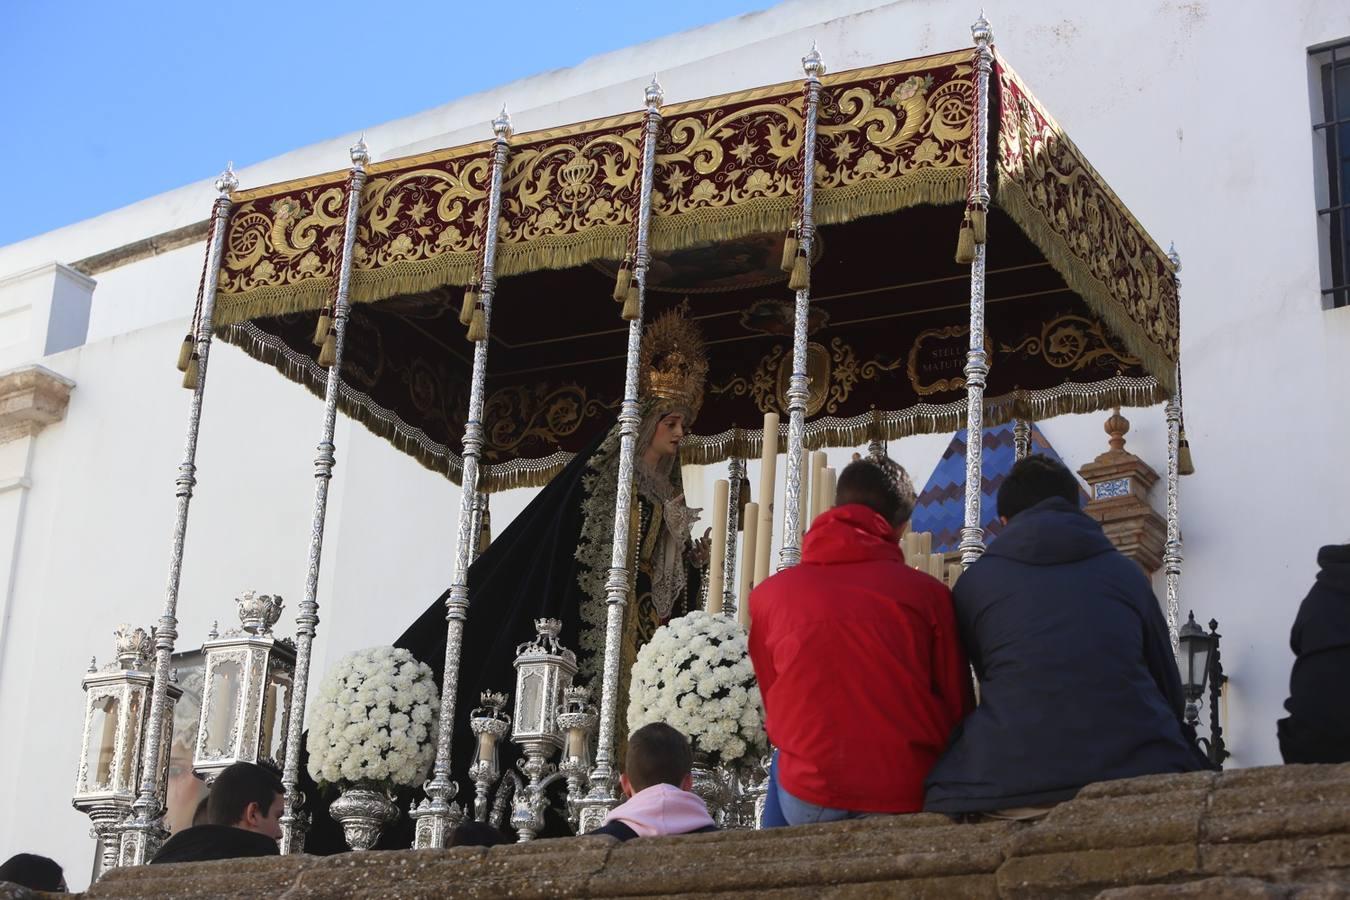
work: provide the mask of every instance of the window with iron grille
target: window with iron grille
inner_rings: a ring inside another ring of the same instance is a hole
[[[1326,307],[1350,307],[1350,39],[1311,48],[1309,52],[1310,61],[1315,151],[1318,162],[1317,207],[1322,279],[1322,294]]]

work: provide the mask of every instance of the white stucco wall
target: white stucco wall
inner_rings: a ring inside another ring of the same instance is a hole
[[[1345,503],[1350,494],[1350,417],[1340,396],[1350,379],[1350,310],[1324,311],[1320,301],[1311,132],[1306,47],[1350,36],[1350,8],[1330,0],[1090,4],[1036,0],[988,8],[999,48],[1154,236],[1183,255],[1183,332],[1187,425],[1199,473],[1181,482],[1185,556],[1181,609],[1221,620],[1230,686],[1228,734],[1233,766],[1278,762],[1274,725],[1288,684],[1288,625],[1312,578],[1318,545],[1350,539]],[[0,852],[27,850],[53,855],[67,866],[72,888],[83,883],[92,850],[85,819],[67,806],[79,749],[80,675],[92,653],[106,660],[117,622],[151,625],[160,613],[187,399],[172,365],[201,273],[201,244],[98,274],[84,345],[40,360],[77,383],[66,420],[39,434],[32,449],[31,478],[0,668]],[[799,77],[798,59],[815,38],[833,71],[966,45],[975,8],[932,0],[824,5],[798,0],[762,13],[632,48],[372,129],[367,138],[378,158],[484,138],[500,101],[508,101],[520,131],[636,108],[655,64],[670,102]],[[179,608],[182,647],[199,643],[212,619],[231,620],[233,595],[247,588],[282,593],[292,615],[302,592],[321,404],[270,369],[219,343],[214,351]],[[448,584],[456,489],[344,419],[331,497],[314,674],[350,649],[392,639]],[[65,263],[205,218],[213,195],[206,181],[0,250],[0,309],[7,277],[56,261]],[[245,187],[343,167],[352,134],[241,171]],[[1099,415],[1054,419],[1041,427],[1067,461],[1077,467],[1106,448]],[[1164,429],[1160,410],[1132,411],[1129,447],[1163,472]],[[922,483],[947,444],[946,434],[892,443],[892,451]],[[498,532],[529,497],[521,490],[495,497],[492,511]],[[709,494],[718,469],[689,475],[691,503]]]

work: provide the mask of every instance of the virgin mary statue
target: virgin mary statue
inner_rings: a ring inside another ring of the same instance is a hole
[[[563,468],[468,569],[469,607],[463,635],[451,771],[460,782],[460,799],[474,795],[465,775],[475,746],[467,721],[483,690],[513,691],[516,646],[535,637],[534,620],[547,617],[562,621],[561,642],[577,652],[579,671],[574,682],[591,687],[593,699],[599,700],[605,646],[606,582],[612,559],[621,429],[617,423]],[[699,512],[686,506],[681,483],[678,446],[699,412],[708,365],[698,329],[674,310],[651,322],[643,336],[640,379],[641,426],[636,444],[634,504],[629,547],[630,595],[625,611],[617,710],[626,710],[629,675],[637,651],[663,622],[693,609],[699,595],[699,570],[706,557],[707,541],[692,541],[690,532]],[[446,635],[446,595],[442,595],[396,642],[431,667],[442,684]]]

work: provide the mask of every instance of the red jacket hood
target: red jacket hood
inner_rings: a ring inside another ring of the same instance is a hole
[[[876,560],[904,561],[894,530],[881,514],[862,504],[850,504],[829,509],[816,518],[805,536],[803,546],[803,562],[821,564],[853,563]]]

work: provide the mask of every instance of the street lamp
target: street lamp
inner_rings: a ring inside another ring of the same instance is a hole
[[[1193,612],[1189,612],[1187,622],[1178,630],[1178,641],[1185,670],[1183,674],[1183,687],[1186,698],[1185,721],[1194,727],[1199,721],[1199,701],[1208,685],[1210,713],[1210,735],[1208,739],[1202,737],[1197,739],[1211,763],[1220,766],[1231,754],[1226,750],[1219,713],[1219,705],[1223,686],[1228,679],[1223,670],[1220,658],[1218,624],[1213,618],[1209,623],[1209,631],[1205,632],[1195,621]]]
[[[1211,638],[1195,620],[1192,610],[1188,615],[1188,620],[1178,631],[1178,641],[1185,669],[1183,673],[1183,686],[1187,702],[1185,713],[1187,723],[1194,725],[1198,722],[1198,702],[1206,688],[1209,671],[1209,658],[1211,650]]]

